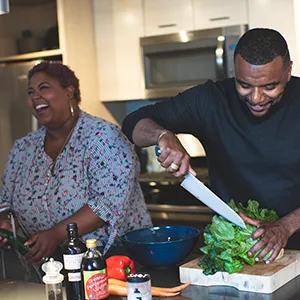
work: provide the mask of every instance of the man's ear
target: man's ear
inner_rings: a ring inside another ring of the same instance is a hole
[[[290,81],[292,75],[292,71],[293,61],[290,61],[289,63],[288,70],[288,74],[287,81]]]

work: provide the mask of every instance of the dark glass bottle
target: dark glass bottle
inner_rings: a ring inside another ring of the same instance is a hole
[[[11,247],[15,250],[19,252],[20,254],[24,255],[29,251],[32,246],[24,246],[24,243],[28,240],[25,238],[17,235],[16,240],[14,237],[12,232],[8,230],[0,228],[0,236],[7,239],[7,243],[6,244]]]
[[[82,270],[84,285],[85,299],[105,300],[109,299],[108,282],[106,267],[106,263],[100,252],[97,249],[96,239],[90,239],[86,241],[86,246],[88,249],[83,258],[82,263]]]
[[[69,223],[66,228],[68,237],[67,243],[65,244],[64,249],[63,255],[64,267],[66,273],[65,280],[65,284],[66,290],[67,300],[84,300],[84,296],[83,283],[81,272],[81,264],[83,256],[86,251],[85,245],[78,237],[78,228],[76,223]]]

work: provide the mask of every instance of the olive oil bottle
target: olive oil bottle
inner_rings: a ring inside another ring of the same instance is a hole
[[[66,231],[67,229],[68,240],[64,247],[63,262],[64,260],[64,268],[66,272],[65,281],[66,292],[67,300],[84,300],[84,296],[83,283],[81,272],[81,264],[83,256],[86,251],[85,245],[78,237],[78,228],[76,223],[68,223]]]

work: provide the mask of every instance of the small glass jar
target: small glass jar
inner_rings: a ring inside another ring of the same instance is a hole
[[[146,273],[137,273],[133,274],[129,274],[127,277],[127,291],[128,297],[127,295],[127,300],[152,300],[152,296],[151,283],[150,274]]]

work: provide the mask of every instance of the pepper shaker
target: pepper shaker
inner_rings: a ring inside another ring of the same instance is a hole
[[[43,277],[43,281],[46,285],[46,294],[47,300],[64,300],[62,284],[64,277],[60,272],[62,270],[63,266],[61,262],[57,261],[56,261],[52,258],[50,258],[50,260],[42,265],[42,270],[47,274]]]

